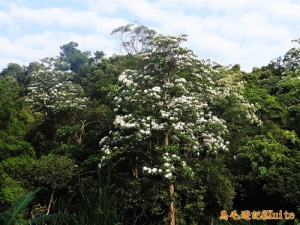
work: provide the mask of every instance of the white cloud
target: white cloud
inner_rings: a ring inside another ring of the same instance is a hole
[[[8,13],[7,13],[0,11],[0,26],[7,25],[9,25],[13,23],[13,21]]]
[[[1,50],[0,57],[19,60],[27,60],[34,61],[44,56],[58,55],[60,46],[71,41],[77,42],[80,49],[89,51],[102,50],[109,55],[118,51],[119,47],[117,42],[109,34],[114,28],[131,23],[131,19],[139,20],[141,24],[148,26],[165,35],[170,34],[189,34],[188,42],[184,44],[190,48],[201,57],[205,58],[209,57],[222,64],[232,64],[239,63],[245,71],[251,71],[252,67],[260,67],[267,64],[271,60],[282,55],[294,45],[289,40],[299,38],[299,32],[300,6],[296,1],[288,0],[200,0],[172,0],[172,3],[168,0],[90,0],[86,2],[79,0],[83,4],[88,4],[90,9],[85,11],[81,9],[69,8],[52,8],[33,9],[25,6],[21,7],[16,4],[10,4],[6,12],[0,10],[0,27],[6,30],[7,36],[0,37],[0,46]],[[33,27],[37,25],[45,28],[40,31],[36,30],[32,31],[26,29],[29,25]],[[0,0],[0,6],[9,4]]]
[[[76,27],[81,28],[98,28],[96,29],[102,28],[106,33],[110,29],[115,25],[126,22],[126,20],[121,18],[112,18],[102,17],[96,13],[91,11],[76,11],[70,8],[52,8],[36,9],[32,9],[25,7],[19,7],[16,5],[11,5],[10,15],[14,20],[19,21],[36,24],[41,24],[46,27],[50,25],[55,25],[64,28]]]
[[[222,64],[229,63],[233,64],[238,63],[242,65],[242,69],[249,71],[255,66],[260,67],[267,64],[271,60],[284,54],[292,46],[290,40],[295,39],[294,35],[296,33],[290,23],[300,20],[299,10],[300,6],[292,3],[287,0],[280,0],[276,1],[270,0],[221,0],[206,0],[202,1],[194,0],[173,0],[170,5],[170,1],[164,0],[155,1],[151,4],[149,1],[141,0],[119,1],[113,0],[105,3],[107,7],[113,6],[113,10],[109,13],[115,13],[119,10],[126,10],[130,13],[136,15],[142,21],[157,24],[154,28],[160,33],[165,34],[174,34],[185,33],[189,35],[189,40],[186,45],[191,48],[202,57],[210,57]],[[104,12],[100,5],[105,1],[89,0],[90,4],[94,11]]]
[[[83,51],[91,51],[92,53],[97,50],[104,51],[107,55],[111,55],[117,51],[116,41],[102,37],[96,34],[81,35],[73,33],[67,33],[51,31],[46,31],[41,34],[34,34],[26,35],[18,40],[14,41],[9,40],[8,38],[0,37],[0,49],[2,50],[0,55],[1,59],[1,65],[3,69],[5,64],[8,65],[7,60],[12,60],[8,62],[21,62],[24,64],[28,65],[28,63],[33,61],[37,61],[42,58],[50,56],[55,56],[59,55],[60,49],[59,47],[72,41],[76,42],[79,44],[78,48]]]
[[[0,66],[1,70],[0,71],[8,66],[9,63],[13,62],[18,64],[22,66],[22,65],[26,65],[28,64],[27,61],[23,61],[19,59],[14,58],[10,58],[2,57],[0,59]]]
[[[292,3],[289,1],[285,1],[281,0],[283,1],[275,1],[271,4],[269,6],[266,10],[274,19],[280,22],[293,21],[298,24],[299,23],[300,15],[300,6],[298,1],[297,4]]]
[[[91,11],[104,12],[102,13],[112,14],[116,13],[119,8],[124,4],[122,0],[103,0],[99,1],[91,0],[86,1],[88,2],[89,6]]]
[[[22,7],[12,4],[8,13],[0,11],[0,27],[2,22],[8,36],[0,36],[0,70],[4,68],[9,62],[13,62],[25,64],[49,56],[54,56],[59,55],[60,48],[59,47],[72,41],[77,42],[80,50],[93,52],[97,50],[104,51],[108,56],[118,51],[118,44],[110,34],[113,29],[127,23],[126,19],[120,18],[114,18],[102,17],[96,13],[91,11],[78,11],[71,9],[50,8],[38,9],[31,9],[26,7]],[[32,33],[26,29],[39,25],[45,29]],[[69,29],[72,28],[90,28],[90,33],[82,33],[73,29]],[[5,24],[1,21],[5,19]],[[68,30],[64,30],[66,27]]]

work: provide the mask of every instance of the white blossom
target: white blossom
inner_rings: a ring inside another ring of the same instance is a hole
[[[227,151],[229,142],[225,141],[228,130],[225,121],[217,116],[212,109],[217,108],[219,102],[226,100],[228,96],[235,97],[236,101],[244,110],[244,119],[260,122],[254,111],[259,107],[246,101],[242,95],[243,84],[236,82],[234,76],[228,76],[225,68],[214,68],[214,63],[210,60],[200,60],[188,49],[180,47],[180,42],[186,40],[186,35],[166,37],[158,36],[149,41],[149,45],[153,46],[153,52],[141,53],[141,57],[145,63],[145,67],[139,71],[125,70],[119,77],[118,88],[109,95],[113,101],[113,107],[117,115],[114,121],[114,133],[109,134],[108,138],[100,141],[101,150],[108,156],[129,154],[133,152],[147,160],[144,161],[147,166],[142,165],[144,174],[161,176],[170,179],[176,179],[177,174],[193,175],[193,167],[201,152],[206,151],[207,155],[216,154],[220,151]],[[182,71],[189,71],[183,79]],[[119,146],[115,150],[114,146]]]
[[[43,66],[38,72],[34,72],[28,76],[32,77],[31,78],[31,82],[28,86],[29,93],[27,97],[26,96],[26,101],[31,103],[32,110],[37,111],[44,112],[46,115],[49,110],[55,113],[63,109],[70,108],[83,108],[87,106],[84,104],[87,100],[86,98],[82,97],[83,89],[78,85],[72,82],[74,78],[75,74],[73,72],[63,71],[59,71],[54,68],[53,69],[53,65],[64,65],[65,69],[68,64],[64,62],[60,62],[58,58],[49,57],[42,60]]]

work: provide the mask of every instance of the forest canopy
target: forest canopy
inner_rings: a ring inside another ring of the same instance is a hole
[[[261,68],[256,67],[249,73],[242,71],[238,63],[231,66],[221,65],[210,60],[199,59],[191,49],[181,47],[188,38],[187,34],[163,36],[143,25],[129,24],[111,31],[127,54],[109,57],[101,50],[94,52],[79,50],[76,41],[61,46],[58,56],[50,56],[25,66],[11,62],[0,74],[0,218],[18,198],[41,187],[39,192],[34,192],[35,197],[28,206],[16,219],[22,224],[30,219],[35,224],[43,223],[54,224],[67,218],[70,224],[219,224],[221,211],[232,212],[268,210],[293,212],[299,219],[300,211],[300,109],[300,48],[296,46]],[[62,219],[50,220],[61,213],[65,214]],[[299,38],[295,43],[300,44]]]

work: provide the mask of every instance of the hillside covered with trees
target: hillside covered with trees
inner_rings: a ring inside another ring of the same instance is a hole
[[[210,60],[199,59],[191,50],[180,46],[187,39],[187,35],[169,36],[160,35],[147,27],[129,24],[111,31],[127,54],[108,57],[100,50],[93,53],[79,50],[77,43],[71,42],[61,46],[58,56],[45,58],[38,62],[31,62],[27,67],[10,62],[0,75],[0,214],[4,214],[18,198],[40,188],[35,197],[16,218],[22,225],[30,220],[32,224],[94,224],[220,224],[220,212],[225,209],[229,215],[233,210],[242,211],[282,210],[295,213],[297,219],[300,215],[300,56],[299,40],[295,40],[296,47],[287,51],[285,55],[260,68],[255,68],[249,73],[243,72],[238,64],[231,66],[224,66]],[[280,219],[274,219],[259,221],[265,224],[276,224]],[[250,221],[240,219],[237,224],[250,224]],[[42,221],[37,218],[56,218],[50,223],[51,219]],[[60,220],[56,219],[59,214],[66,215]]]

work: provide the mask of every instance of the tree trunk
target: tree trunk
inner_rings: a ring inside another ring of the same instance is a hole
[[[168,132],[166,133],[165,133],[164,146],[168,146],[168,134],[169,136]]]
[[[169,187],[170,200],[169,209],[169,215],[168,213],[169,223],[171,225],[175,225],[175,213],[174,200],[172,199],[174,191],[174,185],[172,182]],[[165,133],[164,146],[168,146],[168,137],[169,133],[167,132]]]
[[[173,202],[172,198],[174,191],[174,184],[170,184],[169,189],[170,196],[171,200],[169,206],[169,224],[171,225],[175,225],[175,215],[174,200]]]
[[[130,162],[131,166],[132,173],[133,177],[138,178],[138,156],[133,156],[135,157],[132,157]]]
[[[47,214],[45,215],[48,215],[50,211],[51,205],[53,201],[54,192],[54,188],[53,191],[51,195],[50,201],[48,207]]]

